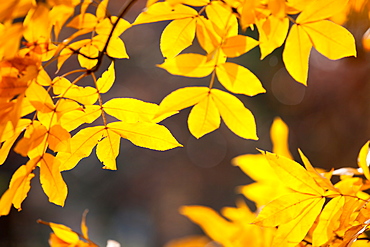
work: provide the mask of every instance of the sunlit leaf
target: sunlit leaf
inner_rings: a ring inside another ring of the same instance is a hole
[[[209,96],[204,98],[198,103],[193,107],[189,115],[188,122],[189,129],[193,136],[199,139],[200,137],[213,131],[218,128],[219,128],[221,120],[219,112],[214,102],[212,97]]]
[[[253,96],[261,93],[265,93],[266,91],[259,80],[251,71],[244,67],[233,63],[226,62],[226,63],[216,66],[216,74],[218,79],[225,88],[234,93],[240,94],[244,94],[249,96]]]
[[[247,109],[239,99],[232,95],[223,91],[216,89],[211,89],[211,95],[216,105],[223,120],[229,129],[237,135],[243,138],[248,139],[257,140],[256,126],[254,117],[252,113]]]

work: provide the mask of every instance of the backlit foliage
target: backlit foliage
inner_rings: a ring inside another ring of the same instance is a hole
[[[262,59],[284,44],[282,59],[287,70],[298,83],[307,84],[310,52],[313,48],[330,60],[356,55],[355,41],[351,33],[341,25],[349,12],[367,9],[367,1],[329,0],[171,0],[162,1],[149,0],[146,7],[132,24],[123,18],[135,0],[127,0],[118,16],[113,16],[108,12],[109,1],[73,0],[46,1],[24,0],[9,0],[0,5],[0,83],[0,165],[5,162],[11,149],[27,158],[26,164],[20,165],[13,175],[8,188],[0,199],[0,215],[8,215],[12,205],[19,210],[31,187],[29,182],[35,177],[34,170],[38,167],[40,183],[50,202],[63,206],[69,191],[60,172],[72,169],[96,147],[96,155],[104,169],[116,170],[121,138],[127,139],[137,146],[162,151],[182,146],[165,126],[158,123],[186,108],[192,107],[188,119],[188,129],[194,137],[199,138],[219,128],[222,120],[231,131],[243,139],[258,140],[254,115],[235,94],[253,96],[266,92],[258,77],[245,67],[232,60],[259,46]],[[234,159],[235,163],[257,182],[240,188],[241,192],[255,202],[260,212],[251,212],[242,201],[237,202],[237,208],[227,208],[222,212],[229,222],[211,209],[199,206],[184,206],[180,212],[200,225],[211,239],[225,246],[349,246],[370,226],[370,215],[367,205],[370,196],[364,192],[369,186],[370,174],[367,161],[368,143],[360,150],[358,169],[345,168],[331,172],[318,171],[312,167],[307,158],[300,152],[305,169],[293,160],[286,145],[287,127],[278,119],[272,130],[272,139],[275,144],[273,153],[263,151],[258,155],[248,155]],[[130,58],[120,34],[138,25],[161,21],[169,22],[161,34],[160,48],[165,61],[157,66],[174,75],[194,78],[209,77],[209,86],[190,86],[174,90],[158,104],[131,98],[115,98],[104,101],[102,95],[112,89],[116,80],[115,60]],[[52,246],[94,246],[83,232],[82,238],[65,226],[48,223],[54,231],[50,241]],[[77,58],[80,68],[61,74],[60,70],[72,57]],[[185,52],[196,40],[202,50],[199,54]],[[59,38],[65,26],[75,31],[63,40]],[[258,30],[258,39],[245,35],[247,29]],[[333,175],[340,175],[340,181],[334,184],[330,180]],[[110,60],[109,68],[102,68],[103,59]],[[213,88],[217,79],[223,89]],[[177,242],[173,245],[189,244],[190,240]],[[363,41],[366,45],[369,35],[365,33]],[[196,240],[205,242],[205,238],[191,238]],[[352,175],[364,175],[364,179]]]

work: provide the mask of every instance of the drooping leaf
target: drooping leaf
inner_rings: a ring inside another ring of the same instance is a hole
[[[104,165],[103,169],[117,170],[116,169],[116,157],[118,156],[119,152],[120,142],[121,136],[112,131],[108,130],[110,129],[106,129],[102,132],[104,132],[104,137],[100,140],[98,141],[96,150],[96,154],[98,158]]]
[[[219,128],[221,120],[219,112],[213,100],[213,98],[209,96],[204,98],[193,107],[189,115],[188,122],[189,129],[193,136],[199,139],[202,136],[211,132],[218,128]]]
[[[108,68],[97,81],[96,83],[97,89],[99,93],[106,93],[112,86],[115,80],[115,74],[114,63],[112,60],[112,62]]]
[[[54,203],[61,206],[64,206],[65,200],[68,192],[67,187],[62,177],[60,172],[61,162],[56,158],[48,153],[44,153],[39,163],[38,164],[40,168],[40,182],[45,193],[48,197],[50,202]]]

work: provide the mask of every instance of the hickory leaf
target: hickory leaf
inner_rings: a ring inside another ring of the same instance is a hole
[[[295,24],[291,27],[290,31],[286,40],[285,47],[283,53],[283,61],[287,70],[292,77],[297,81],[305,85],[306,85],[308,75],[309,57],[311,50],[312,46],[311,41],[309,37],[305,31],[300,26]]]
[[[112,62],[107,71],[105,71],[102,75],[96,82],[96,87],[98,92],[101,93],[106,93],[112,86],[115,80],[115,75],[114,62]]]
[[[136,25],[146,23],[150,23],[160,21],[168,20],[181,19],[195,17],[198,15],[197,11],[190,7],[186,6],[182,4],[177,4],[172,6],[167,2],[157,2],[149,7],[137,17],[133,25]]]
[[[174,20],[169,24],[168,24],[162,33],[161,39],[160,46],[161,51],[164,57],[168,58],[172,58],[179,54],[182,51],[188,47],[192,44],[195,36],[196,28],[196,18],[187,18],[183,19]]]
[[[189,129],[192,135],[198,139],[204,135],[213,131],[219,128],[221,120],[220,114],[215,103],[210,95],[204,98],[193,107],[189,115],[188,122]]]
[[[38,159],[31,159],[24,165],[20,166],[17,170],[13,175],[8,188],[2,196],[0,200],[0,216],[4,215],[8,215],[11,208],[12,204],[19,210],[21,210],[21,204],[26,197],[28,192],[30,189],[30,180],[35,176],[32,172],[36,166]]]
[[[243,103],[236,97],[226,92],[216,89],[211,89],[211,95],[222,118],[228,128],[237,135],[243,138],[248,139],[257,140],[256,126],[254,117],[252,113],[248,109],[244,107]]]
[[[181,54],[173,58],[165,59],[164,63],[156,66],[164,69],[168,72],[174,75],[177,75],[189,77],[194,77],[198,78],[208,76],[214,70],[215,66],[213,61],[208,61],[207,57],[199,54],[187,53],[189,54]]]
[[[106,130],[103,130],[104,136],[101,140],[98,141],[96,149],[96,154],[98,158],[104,165],[103,169],[117,170],[116,169],[116,157],[117,157],[119,153],[120,142],[121,136],[108,129],[104,129]]]
[[[247,36],[242,35],[238,35],[236,36],[232,36],[226,39],[225,40],[222,44],[221,48],[227,57],[237,57],[247,52],[255,47],[259,44],[259,42],[252,38]]]
[[[67,196],[68,191],[67,190],[67,186],[64,181],[61,175],[60,170],[61,162],[55,157],[48,153],[44,153],[44,155],[40,158],[40,162],[38,164],[40,168],[40,182],[45,193],[48,197],[50,202],[54,203],[61,206],[64,206],[65,200]]]
[[[73,169],[81,159],[87,157],[91,154],[92,150],[98,142],[100,140],[104,137],[104,132],[105,126],[97,126],[85,128],[81,130],[70,139],[70,144],[71,152],[59,152],[56,157],[61,163],[60,171],[64,171]]]
[[[349,56],[356,56],[356,52],[355,41],[353,36],[347,29],[330,21],[324,20],[315,22],[302,24],[302,28],[308,35],[312,41],[313,46],[323,55],[333,60]]]
[[[199,102],[209,94],[210,89],[206,87],[187,87],[181,88],[176,90],[172,92],[163,99],[159,106],[159,109],[156,115],[157,117],[167,113],[172,112],[178,111],[194,105]]]
[[[266,91],[259,80],[251,71],[244,67],[233,63],[226,62],[226,63],[216,66],[216,74],[218,79],[225,88],[234,93],[240,94],[244,94],[249,96],[253,96],[261,93],[265,93]]]
[[[107,127],[112,131],[116,133],[122,137],[129,140],[134,144],[138,146],[161,151],[172,149],[176,147],[183,147],[172,135],[168,129],[164,126],[153,123],[138,122],[136,123],[115,122],[107,124]]]

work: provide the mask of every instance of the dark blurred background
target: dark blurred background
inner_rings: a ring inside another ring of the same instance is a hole
[[[164,152],[160,152],[136,147],[127,141],[122,139],[120,154],[117,160],[118,171],[101,170],[101,165],[94,153],[89,158],[83,159],[74,170],[62,173],[69,188],[69,194],[64,208],[50,204],[41,189],[37,176],[32,181],[32,188],[20,213],[13,209],[8,217],[0,217],[0,246],[25,247],[48,246],[49,227],[35,223],[37,219],[64,224],[79,232],[82,213],[88,208],[87,222],[91,239],[101,246],[105,246],[108,239],[118,240],[123,247],[161,247],[169,240],[187,235],[201,233],[200,228],[178,213],[180,205],[206,205],[218,210],[225,206],[234,206],[235,199],[242,196],[235,193],[235,187],[253,182],[230,162],[232,158],[245,153],[256,153],[256,147],[271,151],[269,129],[274,117],[279,116],[287,123],[291,130],[289,140],[292,153],[298,159],[297,148],[301,148],[315,166],[325,168],[355,166],[359,149],[370,137],[369,117],[370,113],[369,53],[364,52],[361,43],[362,34],[369,28],[368,16],[363,15],[353,15],[346,26],[356,37],[359,57],[330,61],[314,50],[311,54],[308,87],[295,82],[287,73],[281,61],[281,48],[261,61],[258,47],[234,61],[248,68],[258,76],[268,93],[254,97],[238,96],[255,115],[260,141],[243,140],[232,133],[222,124],[220,129],[197,140],[190,135],[186,124],[189,108],[162,122],[185,147]],[[160,34],[167,22],[136,26],[126,31],[122,36],[131,59],[116,61],[116,80],[114,89],[104,97],[131,97],[158,104],[172,90],[191,85],[208,85],[210,78],[197,79],[174,76],[155,66],[163,62],[159,47]],[[5,191],[12,174],[23,161],[13,152],[0,170],[0,192]],[[144,1],[139,0],[124,18],[132,22],[145,5]],[[110,2],[109,9],[116,16],[124,2],[118,0]],[[63,71],[70,71],[76,64],[73,59],[63,67]],[[109,61],[105,60],[103,68],[107,67]],[[249,33],[256,38],[257,33]],[[216,84],[216,88],[224,89]]]

